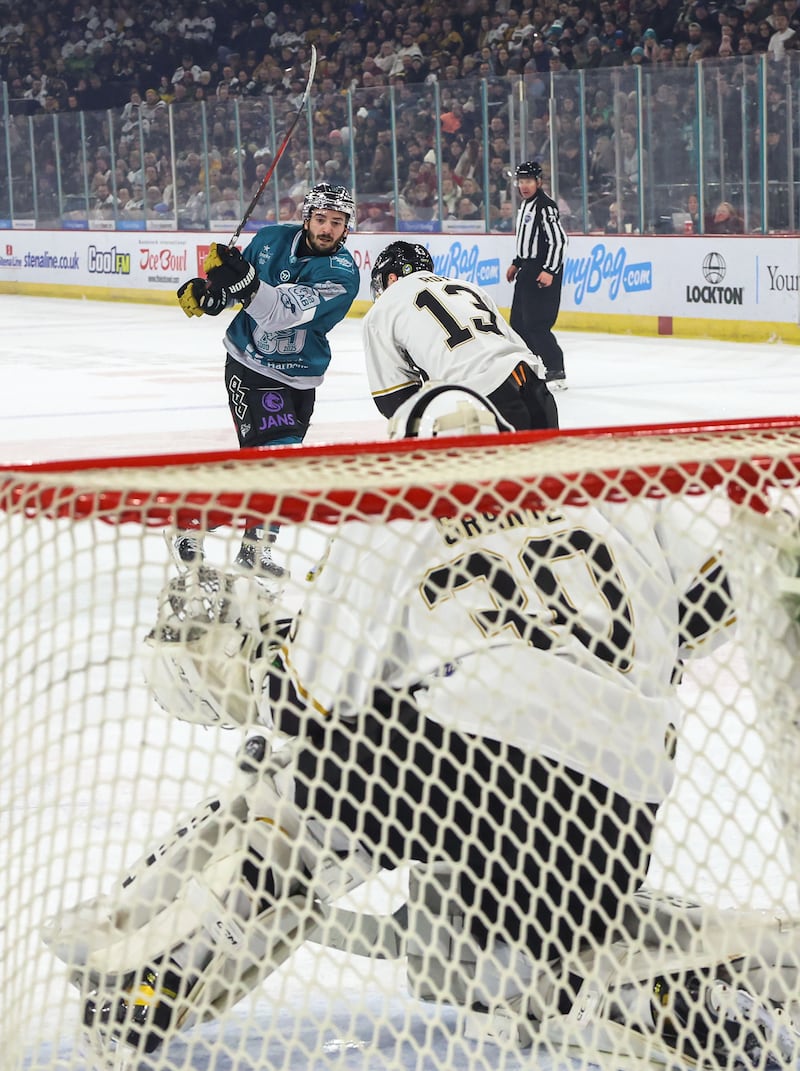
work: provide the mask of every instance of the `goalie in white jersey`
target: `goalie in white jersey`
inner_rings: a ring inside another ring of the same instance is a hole
[[[435,521],[342,522],[299,616],[282,623],[241,600],[243,578],[225,581],[196,612],[173,586],[163,601],[163,614],[150,639],[155,655],[149,681],[161,705],[181,717],[211,725],[264,724],[269,731],[246,742],[230,791],[203,808],[128,873],[110,895],[53,921],[46,938],[57,953],[75,966],[93,1046],[151,1051],[178,1025],[218,1014],[257,985],[310,936],[323,934],[329,902],[376,870],[408,863],[446,864],[456,876],[453,896],[464,922],[456,939],[482,949],[504,947],[550,973],[550,995],[541,1015],[567,1012],[582,984],[580,954],[625,930],[624,916],[647,871],[657,808],[670,790],[681,705],[676,691],[681,662],[692,648],[721,636],[732,617],[727,585],[714,553],[720,533],[698,513],[670,500],[573,508],[511,508],[492,514],[457,509]],[[496,433],[506,426],[494,408],[469,390],[432,385],[408,400],[393,418],[397,435],[425,437],[455,431]],[[269,732],[292,739],[270,756]]]
[[[424,245],[395,240],[376,257],[370,282],[374,303],[363,320],[363,337],[369,386],[377,408],[387,419],[428,381],[469,387],[487,398],[513,429],[520,430],[558,428],[557,405],[545,383],[545,368],[541,358],[531,352],[522,338],[507,324],[489,293],[471,282],[447,279],[435,273],[433,261]]]

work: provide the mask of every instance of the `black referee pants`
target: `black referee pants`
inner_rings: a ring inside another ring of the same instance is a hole
[[[562,273],[555,275],[549,287],[540,287],[537,282],[538,271],[532,264],[524,263],[518,270],[515,281],[510,317],[510,325],[524,340],[531,351],[542,358],[549,378],[564,377],[564,354],[552,330],[558,317],[561,301]]]

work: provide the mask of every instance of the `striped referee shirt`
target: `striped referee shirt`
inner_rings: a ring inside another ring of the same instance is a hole
[[[516,255],[513,263],[518,267],[525,262],[532,262],[536,272],[543,270],[555,275],[562,269],[567,245],[567,236],[560,221],[560,215],[556,202],[540,188],[533,196],[523,201],[518,210],[516,225]]]

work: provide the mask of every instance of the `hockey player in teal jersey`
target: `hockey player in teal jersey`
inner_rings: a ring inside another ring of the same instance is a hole
[[[229,406],[241,448],[302,443],[313,415],[316,388],[321,384],[331,358],[328,332],[346,316],[359,289],[359,271],[352,256],[344,247],[355,205],[347,188],[323,183],[314,186],[304,198],[302,224],[266,226],[257,232],[243,253],[234,247],[213,243],[204,264],[208,279],[195,278],[184,283],[176,293],[186,316],[217,315],[237,303],[243,306],[228,327],[223,343],[227,352],[225,375]],[[276,533],[253,528],[247,530],[237,560],[239,566],[275,576],[284,571],[272,561],[270,548]],[[174,544],[178,559],[188,564],[202,560],[202,545],[196,533],[181,533]]]

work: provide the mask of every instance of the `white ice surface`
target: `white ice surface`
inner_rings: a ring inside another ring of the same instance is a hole
[[[223,384],[222,318],[186,318],[176,307],[0,296],[0,463],[73,457],[153,454],[237,448]],[[800,400],[800,349],[783,343],[751,344],[561,332],[570,389],[558,396],[562,427],[574,428],[795,414]],[[360,321],[352,318],[335,329],[331,337],[333,357],[324,385],[320,389],[308,443],[372,439],[383,436],[384,426],[367,392],[360,341]]]
[[[234,449],[237,443],[227,408],[223,378],[222,320],[187,320],[177,308],[3,296],[0,304],[0,463]],[[260,1069],[382,1071],[399,1065],[426,1071],[578,1067],[578,1063],[489,1047],[484,1050],[460,1036],[453,1011],[424,1006],[405,998],[403,970],[396,964],[344,965],[336,952],[303,951],[265,985],[256,1001],[239,1006],[222,1024],[203,1027],[170,1045],[163,1068],[225,1071]],[[800,350],[784,344],[751,345],[561,332],[570,390],[558,396],[562,427],[571,428],[792,415],[800,398]],[[333,361],[319,396],[308,443],[361,441],[384,437],[384,424],[368,396],[361,352],[359,320],[343,323],[332,335]],[[682,825],[673,829],[663,866],[681,866],[679,852],[686,852],[694,872],[714,871],[713,841],[718,832],[726,842],[754,821],[743,793],[736,757],[724,747],[724,696],[721,710],[710,711],[686,729],[719,786],[718,809],[707,819],[707,840],[696,847]],[[742,873],[762,873],[762,898],[784,898],[786,871],[760,856],[758,834],[742,844]],[[75,1054],[73,1039],[64,1038],[52,1049],[35,1046],[25,1065],[32,1070],[56,1065],[59,1069],[88,1067]],[[71,1000],[70,1014],[77,1019],[78,1004],[45,952],[36,979],[52,1001]],[[69,901],[95,887],[95,860],[88,849],[64,895]],[[131,682],[97,666],[97,696],[130,691]],[[136,777],[148,759],[144,751],[130,772],[131,795],[139,807],[149,805],[137,796]],[[100,868],[113,873],[129,861],[118,844],[118,858],[104,859]],[[99,699],[95,732],[115,732]],[[81,788],[81,740],[74,739],[77,789]],[[131,632],[119,642],[134,642],[140,608],[133,608]],[[41,1036],[53,1038],[45,1000]],[[270,993],[281,993],[282,1011],[275,1019]],[[378,1008],[388,1017],[379,1028],[374,1023]],[[52,889],[44,906],[49,910],[57,897]],[[110,584],[115,562],[110,560],[105,574]],[[9,577],[7,600],[18,589]],[[30,910],[42,914],[41,897]],[[388,904],[391,892],[377,896]],[[152,576],[154,591],[162,578]]]

